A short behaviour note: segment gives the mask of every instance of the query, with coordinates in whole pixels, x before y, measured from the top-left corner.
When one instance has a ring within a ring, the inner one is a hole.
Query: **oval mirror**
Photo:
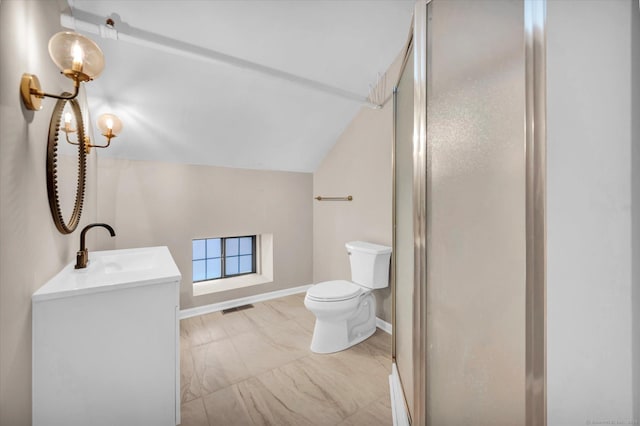
[[[80,108],[77,99],[68,100],[60,99],[55,105],[50,122],[47,151],[46,167],[48,199],[52,216],[57,229],[64,234],[69,234],[75,230],[80,220],[83,204],[86,176],[86,153],[84,148],[85,132]],[[70,94],[62,93],[63,97]]]

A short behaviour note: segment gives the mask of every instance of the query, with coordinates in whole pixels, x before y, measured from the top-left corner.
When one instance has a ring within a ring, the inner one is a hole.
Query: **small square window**
[[[215,258],[213,259],[207,259],[206,270],[206,279],[208,280],[220,278],[222,277],[221,258]]]
[[[197,239],[192,241],[193,282],[212,280],[247,274],[256,273],[256,236],[242,236],[240,237]]]
[[[208,240],[193,240],[193,255],[192,259],[195,261],[196,260],[202,260],[206,258],[206,241]]]
[[[193,263],[193,281],[201,281],[206,280],[206,260],[194,260]]]
[[[253,238],[249,237],[244,237],[239,239],[240,243],[239,246],[239,254],[242,255],[251,255],[253,251]]]
[[[214,239],[207,239],[206,244],[207,258],[218,258],[222,257],[221,240],[219,237]]]
[[[243,255],[239,257],[239,273],[249,273],[251,272],[253,267],[252,263],[253,257],[252,255]]]

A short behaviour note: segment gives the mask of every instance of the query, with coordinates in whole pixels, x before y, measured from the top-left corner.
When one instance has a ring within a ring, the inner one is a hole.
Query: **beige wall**
[[[266,171],[127,160],[102,157],[99,161],[99,181],[98,220],[112,225],[118,235],[113,239],[105,232],[100,234],[97,249],[125,248],[160,245],[168,246],[182,274],[181,305],[183,309],[280,289],[310,284],[312,279],[312,175],[308,173]],[[194,297],[192,295],[191,240],[195,238],[256,234],[273,233],[274,259],[274,283]]]
[[[48,39],[60,30],[59,17],[63,4],[53,1],[31,1],[3,0],[0,4],[0,255],[0,426],[30,425],[31,418],[31,294],[74,258],[78,243],[79,230],[67,236],[58,233],[52,220],[47,201],[45,162],[49,120],[55,101],[50,99],[43,100],[43,110],[35,113],[27,111],[23,108],[18,89],[21,75],[25,72],[38,74],[44,90],[58,93],[71,88],[70,81],[60,75],[48,54]],[[95,162],[94,157],[89,162],[89,177],[82,219],[78,229],[95,219],[96,192],[95,177]],[[76,185],[74,180],[65,183]]]
[[[349,241],[359,240],[392,246],[392,132],[393,106],[390,100],[379,111],[364,106],[350,123],[314,174],[313,183],[314,196],[353,196],[353,202],[323,202],[314,200],[313,209],[313,282],[336,279],[350,279],[350,266],[344,244]],[[377,316],[391,323],[391,289],[375,290],[377,302]],[[387,73],[388,96],[397,78],[401,58],[397,57]]]

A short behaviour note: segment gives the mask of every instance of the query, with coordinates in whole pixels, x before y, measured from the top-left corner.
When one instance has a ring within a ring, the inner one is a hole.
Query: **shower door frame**
[[[393,97],[394,105],[392,159],[392,197],[393,247],[396,247],[396,109],[397,87],[406,66],[414,66],[414,79],[413,164],[412,193],[414,210],[413,219],[414,234],[413,311],[412,367],[413,371],[413,410],[406,410],[412,414],[410,421],[412,425],[426,425],[426,336],[422,330],[426,331],[426,165],[425,161],[426,147],[426,70],[427,16],[427,5],[433,0],[417,0],[414,9],[414,14],[408,39],[404,49],[404,57],[394,89]],[[392,324],[394,330],[396,326],[396,263],[395,249],[392,258]],[[396,362],[396,336],[394,332],[392,340],[392,361]],[[414,58],[413,63],[407,62],[413,50]],[[419,228],[420,234],[415,233]],[[399,377],[401,384],[403,378]],[[422,152],[422,156],[416,155]]]
[[[412,367],[413,371],[413,410],[407,410],[411,415],[411,425],[426,425],[426,338],[425,334],[426,328],[426,163],[426,119],[427,13],[427,5],[433,0],[417,0],[414,9],[414,14],[408,40],[405,46],[403,60],[393,94],[394,105],[392,159],[392,215],[393,229],[392,246],[396,247],[396,109],[397,86],[406,66],[414,66],[414,80],[413,163],[412,194],[414,210],[413,219],[414,234],[413,311]],[[396,268],[395,250],[392,259],[392,324],[395,331],[396,325]],[[396,340],[394,331],[392,338],[392,361],[396,362]],[[413,63],[407,62],[412,51],[414,56]]]
[[[526,222],[526,306],[525,310],[526,318],[525,402],[526,426],[547,426],[547,405],[546,318],[546,269],[547,255],[546,224],[546,103],[546,0],[524,0],[525,50],[525,60],[526,108],[525,126],[526,202],[525,206]]]
[[[427,258],[426,245],[427,231],[426,227],[428,210],[427,199],[428,160],[427,149],[427,71],[429,64],[430,53],[428,31],[428,6],[431,0],[418,0],[415,5],[413,26],[414,62],[414,97],[413,170],[413,194],[414,264],[413,319],[413,394],[414,402],[412,424],[417,425],[426,425],[427,419],[426,411],[427,405],[427,338],[426,332],[427,294]]]

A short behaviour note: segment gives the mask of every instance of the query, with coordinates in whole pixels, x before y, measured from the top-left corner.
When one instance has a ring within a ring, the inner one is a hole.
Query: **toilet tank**
[[[391,251],[391,247],[384,246],[366,242],[358,241],[345,243],[350,259],[351,273],[353,282],[365,287],[374,289],[387,287],[389,283],[389,271]]]

